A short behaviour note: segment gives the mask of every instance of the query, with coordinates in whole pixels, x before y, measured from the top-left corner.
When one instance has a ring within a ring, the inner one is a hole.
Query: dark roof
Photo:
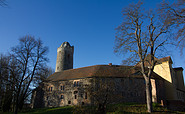
[[[183,70],[183,68],[181,67],[177,67],[172,69],[176,70]]]
[[[138,67],[129,66],[111,65],[94,65],[96,66],[91,66],[79,68],[75,69],[65,70],[61,72],[56,72],[48,77],[47,80],[49,81],[53,81],[66,80],[82,78],[93,77],[132,77],[143,78],[142,74],[139,72],[140,68]],[[151,77],[152,78],[160,78],[161,80],[161,77],[155,73],[153,73]]]

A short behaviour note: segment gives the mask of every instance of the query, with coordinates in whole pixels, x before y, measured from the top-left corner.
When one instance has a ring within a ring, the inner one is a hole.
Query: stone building
[[[74,47],[69,44],[68,42],[64,42],[57,50],[57,61],[56,66],[55,73],[48,77],[46,82],[44,82],[32,92],[32,104],[33,108],[46,107],[54,107],[70,105],[93,105],[95,101],[92,96],[90,92],[87,88],[92,87],[94,91],[99,91],[101,84],[105,84],[111,90],[109,94],[110,98],[109,97],[111,103],[130,102],[145,103],[146,96],[145,93],[145,81],[140,71],[140,67],[134,66],[126,66],[107,64],[109,65],[98,65],[79,68],[73,70],[73,57]],[[159,59],[157,64],[151,77],[152,91],[152,98],[153,102],[161,103],[161,101],[165,101],[166,99],[179,100],[184,100],[184,94],[185,96],[183,77],[182,72],[183,68],[173,68],[170,66],[172,62],[170,57],[166,57],[168,58]],[[167,95],[169,94],[173,94],[169,92],[171,91],[175,95]],[[173,83],[169,86],[168,83]],[[168,80],[172,80],[171,82]]]

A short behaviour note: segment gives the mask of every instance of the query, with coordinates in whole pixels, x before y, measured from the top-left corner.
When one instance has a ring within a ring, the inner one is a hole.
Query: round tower
[[[55,72],[60,72],[64,70],[71,69],[73,69],[73,60],[74,46],[72,46],[67,42],[63,42],[61,46],[57,49],[57,56],[56,65]]]

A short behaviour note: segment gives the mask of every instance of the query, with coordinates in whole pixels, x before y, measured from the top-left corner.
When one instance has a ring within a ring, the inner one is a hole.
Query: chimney
[[[112,63],[107,64],[110,66],[112,66]]]

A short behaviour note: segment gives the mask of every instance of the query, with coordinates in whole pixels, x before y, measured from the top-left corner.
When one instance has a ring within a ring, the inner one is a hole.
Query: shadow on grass
[[[69,106],[65,106],[67,107],[60,107],[52,108],[48,108],[34,109],[29,110],[22,112],[19,113],[21,114],[37,114],[35,113],[40,114],[72,114],[72,111],[73,107]]]

